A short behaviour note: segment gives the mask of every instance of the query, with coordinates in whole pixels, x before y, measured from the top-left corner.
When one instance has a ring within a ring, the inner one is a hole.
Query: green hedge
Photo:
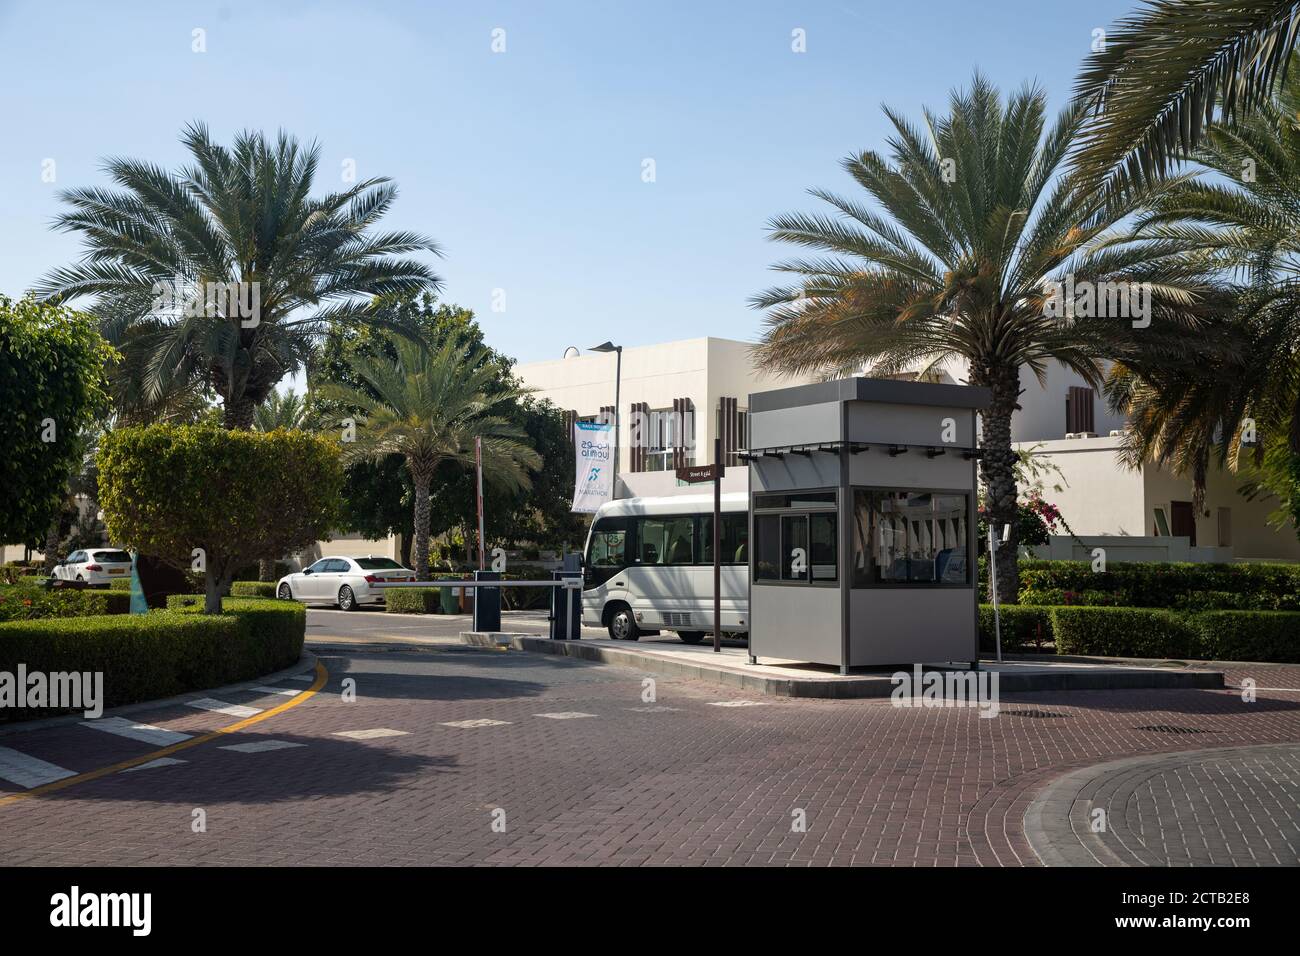
[[[385,591],[385,612],[390,613],[401,613],[432,614],[441,612],[441,588],[399,588]]]
[[[1022,602],[1042,604],[1115,604],[1120,606],[1198,610],[1221,608],[1260,610],[1300,610],[1300,564],[1206,564],[1151,562],[1111,562],[1105,572],[1093,572],[1090,562],[1024,559],[1019,562]]]
[[[276,598],[276,584],[271,582],[249,581],[233,581],[231,587],[231,596],[247,598]]]
[[[1021,605],[1005,605],[1000,608],[1002,647],[1004,652],[1019,648],[1030,648],[1039,643],[1050,645],[1053,641],[1050,614],[1050,608]],[[980,651],[994,651],[996,647],[996,637],[994,607],[990,604],[979,606]]]
[[[1053,607],[1050,612],[1057,653],[1063,654],[1182,659],[1199,657],[1199,632],[1191,625],[1189,616],[1161,609],[1122,607]]]
[[[1210,611],[1192,616],[1192,626],[1198,631],[1201,658],[1230,661],[1279,662],[1300,663],[1300,612]]]
[[[105,706],[112,707],[255,678],[292,665],[301,657],[305,634],[305,609],[296,603],[248,599],[227,599],[222,615],[203,615],[196,609],[153,611],[145,615],[84,617],[0,623],[0,671],[15,672],[18,663],[25,664],[29,672],[87,671],[104,673]],[[56,711],[0,709],[0,722],[45,716]]]
[[[0,622],[106,615],[127,614],[130,609],[130,595],[119,591],[91,589],[45,589],[41,587],[21,584],[0,586]]]

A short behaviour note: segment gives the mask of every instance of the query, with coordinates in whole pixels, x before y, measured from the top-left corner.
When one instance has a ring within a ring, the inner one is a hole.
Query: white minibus
[[[713,629],[713,494],[702,494],[613,500],[598,508],[588,536],[583,565],[583,624],[607,628],[612,639],[632,640],[664,630],[674,631],[687,644],[699,643]],[[727,634],[748,633],[748,495],[732,492],[721,497],[721,630]]]

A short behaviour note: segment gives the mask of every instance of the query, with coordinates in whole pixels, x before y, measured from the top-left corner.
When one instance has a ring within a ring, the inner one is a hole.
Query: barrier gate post
[[[478,632],[499,632],[501,628],[501,587],[496,587],[475,588],[473,607],[473,631]],[[480,570],[475,572],[475,581],[495,581],[501,579],[501,572]]]

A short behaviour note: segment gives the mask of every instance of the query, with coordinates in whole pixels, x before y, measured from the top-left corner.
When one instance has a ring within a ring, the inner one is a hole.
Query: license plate
[[[118,574],[124,574],[126,569],[108,569],[108,573],[111,575]]]

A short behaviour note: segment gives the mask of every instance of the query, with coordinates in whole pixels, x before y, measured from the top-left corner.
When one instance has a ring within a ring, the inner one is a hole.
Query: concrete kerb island
[[[627,667],[653,674],[710,682],[768,696],[811,698],[884,698],[894,691],[893,672],[910,668],[888,668],[844,675],[794,662],[750,664],[744,647],[726,647],[720,656],[707,647],[643,641],[634,646],[606,639],[556,640],[529,634],[490,632],[461,632],[461,641],[471,648],[505,648]],[[1046,691],[1136,689],[1222,689],[1224,684],[1222,671],[1168,667],[1015,660],[997,664],[983,661],[981,668],[998,671],[1001,694]],[[925,670],[936,670],[936,665],[926,665]]]

